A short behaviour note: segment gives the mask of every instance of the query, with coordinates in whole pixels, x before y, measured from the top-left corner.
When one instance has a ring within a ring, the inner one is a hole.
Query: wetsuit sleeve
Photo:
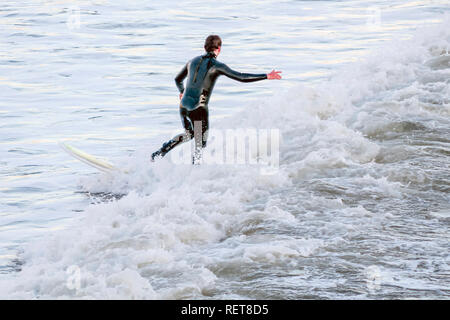
[[[183,68],[178,74],[175,78],[175,82],[178,89],[180,93],[183,93],[185,89],[184,86],[183,81],[186,77],[188,72],[188,68],[187,63]]]
[[[267,74],[255,74],[236,72],[238,71],[233,70],[226,65],[222,63],[216,65],[217,70],[219,73],[224,75],[234,80],[236,80],[242,82],[252,82],[267,79]]]

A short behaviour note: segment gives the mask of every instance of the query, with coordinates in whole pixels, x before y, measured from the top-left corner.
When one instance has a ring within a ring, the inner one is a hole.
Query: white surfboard
[[[60,142],[59,144],[62,149],[75,158],[89,165],[90,166],[107,173],[120,172],[120,170],[112,164],[105,160],[100,159],[93,156],[70,145],[66,143]]]

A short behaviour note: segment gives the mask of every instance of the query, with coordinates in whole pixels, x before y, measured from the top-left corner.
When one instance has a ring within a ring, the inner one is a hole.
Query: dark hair
[[[221,38],[217,35],[209,35],[206,39],[205,41],[204,48],[206,52],[210,52],[215,50],[222,46],[222,42]]]

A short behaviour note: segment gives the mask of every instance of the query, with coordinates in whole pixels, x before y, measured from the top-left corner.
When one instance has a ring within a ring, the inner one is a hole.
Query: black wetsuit
[[[152,154],[152,160],[158,155],[163,156],[172,149],[179,144],[195,138],[196,150],[206,147],[207,136],[209,127],[208,118],[208,103],[217,78],[222,74],[232,79],[243,82],[252,82],[267,79],[267,74],[257,74],[241,73],[233,70],[223,63],[216,60],[216,56],[212,51],[201,56],[195,57],[187,63],[175,78],[176,85],[183,96],[180,105],[180,114],[185,133],[176,136],[166,143],[157,151]],[[186,89],[184,88],[183,81],[187,77]]]

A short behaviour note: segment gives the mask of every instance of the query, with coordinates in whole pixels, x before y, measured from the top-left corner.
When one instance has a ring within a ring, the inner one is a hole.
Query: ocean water
[[[0,18],[0,299],[448,299],[450,295],[449,239],[450,205],[450,6],[447,0],[389,1],[231,1],[216,3],[201,1],[89,1],[32,0],[26,1],[1,1]],[[178,112],[178,95],[173,79],[185,62],[202,52],[203,38],[212,33],[221,35],[224,44],[219,59],[238,71],[259,73],[282,69],[283,80],[244,84],[220,77],[210,102],[211,129],[279,129],[279,165],[272,174],[263,174],[254,165],[190,165],[174,163],[169,156],[151,165],[148,155],[181,128]],[[129,173],[109,175],[95,170],[64,153],[57,143],[66,142],[95,155],[108,159]]]

